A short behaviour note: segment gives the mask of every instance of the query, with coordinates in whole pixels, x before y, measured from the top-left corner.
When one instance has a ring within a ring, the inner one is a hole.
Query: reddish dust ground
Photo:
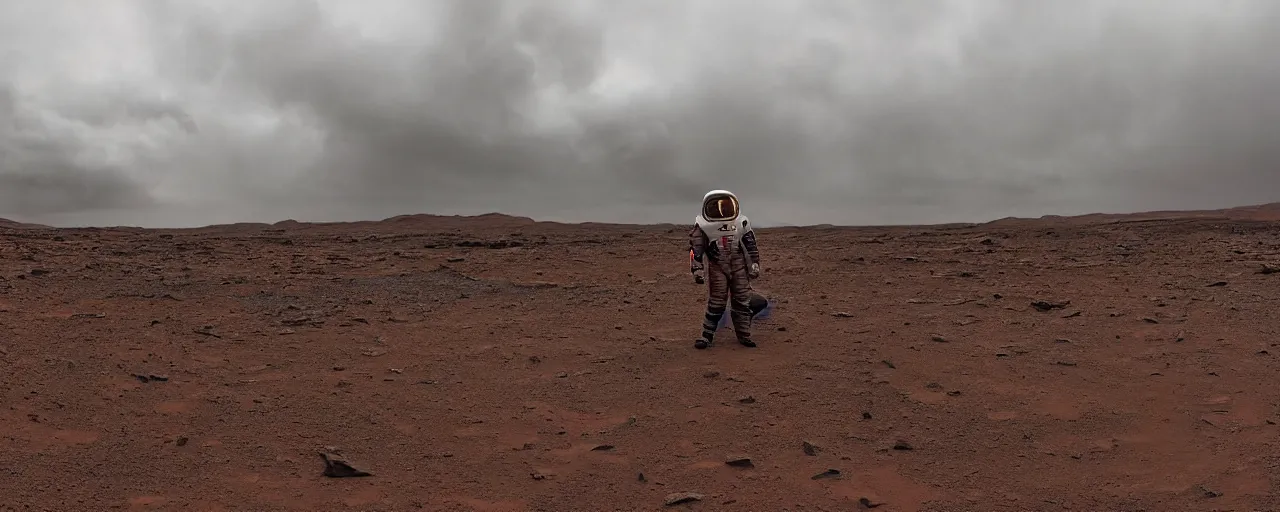
[[[0,456],[0,510],[455,510],[510,511],[699,510],[1058,511],[1278,510],[1280,369],[1276,311],[1280,285],[1280,234],[1275,207],[1220,212],[1007,220],[973,226],[769,229],[759,232],[766,272],[755,285],[779,301],[777,315],[757,325],[758,349],[739,347],[727,331],[710,351],[693,350],[706,292],[688,276],[684,226],[631,227],[538,223],[498,215],[473,218],[403,217],[378,223],[241,225],[185,230],[0,228]],[[320,451],[335,452],[372,477],[326,478]],[[699,500],[667,507],[669,495],[698,492]],[[746,456],[750,466],[725,463]]]

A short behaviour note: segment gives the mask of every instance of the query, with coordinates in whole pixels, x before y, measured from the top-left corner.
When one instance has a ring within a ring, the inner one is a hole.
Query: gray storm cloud
[[[689,221],[704,191],[724,187],[739,193],[750,216],[763,224],[947,222],[1027,215],[1218,207],[1280,200],[1280,58],[1280,3],[1272,1],[1129,0],[887,1],[586,0],[283,1],[237,3],[216,1],[28,2],[2,0],[0,15],[0,216],[56,224],[194,225],[244,220],[355,220],[409,213],[510,213],[548,219],[646,222]]]

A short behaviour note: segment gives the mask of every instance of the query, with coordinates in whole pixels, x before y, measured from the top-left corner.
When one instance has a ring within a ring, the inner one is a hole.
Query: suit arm
[[[757,264],[760,263],[760,256],[756,236],[753,229],[744,222],[744,228],[746,228],[746,233],[743,235],[742,240],[744,246],[751,258],[752,262]]]
[[[706,236],[696,224],[689,234],[689,241],[690,261],[691,269],[696,269],[702,266],[708,243]]]

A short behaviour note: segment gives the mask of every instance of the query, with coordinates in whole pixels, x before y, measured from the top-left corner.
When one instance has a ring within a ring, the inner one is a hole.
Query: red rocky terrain
[[[565,225],[494,215],[468,218],[417,216],[350,224],[246,224],[182,230],[74,229],[0,225],[0,510],[302,510],[567,511],[648,510],[841,511],[1278,510],[1280,331],[1280,208],[1257,207],[1229,211],[1005,220],[982,225],[782,228],[759,231],[765,271],[755,286],[778,301],[774,316],[756,325],[758,349],[739,347],[727,331],[710,351],[694,351],[706,291],[688,275],[684,226]]]

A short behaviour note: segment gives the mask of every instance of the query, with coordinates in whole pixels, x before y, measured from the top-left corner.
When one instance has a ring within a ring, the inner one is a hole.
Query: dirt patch
[[[1264,384],[1278,380],[1275,316],[1280,262],[1280,225],[1269,222],[1273,207],[1212,214],[1020,219],[981,225],[875,228],[816,227],[760,230],[765,272],[757,284],[777,301],[772,316],[756,326],[756,350],[727,343],[696,352],[705,291],[687,275],[683,226],[569,226],[494,215],[477,218],[409,216],[376,223],[235,225],[189,230],[89,229],[0,229],[0,450],[13,454],[1,493],[18,508],[202,510],[658,510],[670,496],[698,496],[683,507],[732,510],[1271,510],[1280,507],[1275,475],[1279,392]],[[349,479],[324,475],[319,452],[335,453],[372,476]]]

